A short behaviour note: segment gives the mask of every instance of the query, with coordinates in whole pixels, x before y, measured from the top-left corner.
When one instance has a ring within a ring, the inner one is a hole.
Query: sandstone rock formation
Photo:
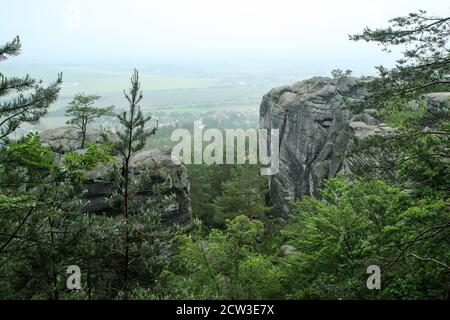
[[[189,181],[186,168],[182,165],[176,164],[171,160],[170,153],[157,149],[142,151],[136,154],[132,159],[130,166],[133,176],[138,177],[145,173],[149,179],[149,185],[143,187],[138,196],[144,202],[153,196],[153,185],[170,179],[171,183],[171,188],[168,192],[175,194],[176,202],[165,209],[165,213],[162,218],[163,222],[169,224],[176,223],[180,225],[187,225],[191,223],[192,216],[189,192],[190,194]],[[120,213],[108,199],[112,194],[114,190],[114,184],[109,173],[112,169],[111,165],[101,164],[96,169],[86,173],[87,180],[85,183],[87,189],[87,193],[84,198],[89,200],[87,211],[94,213],[105,212],[111,214],[116,214]],[[64,127],[45,131],[40,134],[42,143],[49,146],[53,151],[63,157],[65,152],[79,150],[81,146],[81,134],[79,130],[73,127]],[[86,143],[103,141],[99,130],[93,129],[88,129]],[[121,163],[119,157],[117,162]],[[110,138],[114,138],[111,133]]]
[[[54,152],[62,154],[63,153],[80,149],[81,147],[81,132],[78,128],[69,126],[44,131],[40,133],[41,141],[45,144],[49,146]],[[104,141],[99,130],[91,128],[88,128],[86,132],[86,144],[94,142],[97,143]],[[108,134],[109,138],[112,138],[112,134]]]
[[[450,92],[433,92],[435,93],[431,93],[423,95],[423,97],[426,101],[428,110],[429,110],[435,114],[439,114],[443,112],[444,108],[449,108],[450,106]]]
[[[383,134],[392,130],[371,115],[373,111],[369,110],[364,113],[353,116],[350,111],[344,108],[345,102],[363,98],[366,93],[364,89],[354,86],[359,79],[352,77],[346,77],[339,79],[334,79],[323,77],[317,77],[291,85],[275,88],[265,95],[260,107],[260,129],[279,129],[280,145],[280,167],[278,173],[269,177],[270,197],[276,212],[284,217],[289,211],[291,201],[308,195],[317,197],[324,180],[333,176],[346,166],[346,152],[354,139],[362,139],[372,134]]]

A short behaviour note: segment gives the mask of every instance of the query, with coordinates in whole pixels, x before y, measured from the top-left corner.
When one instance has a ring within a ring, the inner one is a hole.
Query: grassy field
[[[185,113],[192,114],[200,114],[205,112],[218,111],[228,110],[229,111],[255,111],[259,106],[255,104],[242,105],[240,104],[234,105],[220,104],[216,105],[212,104],[213,105],[199,106],[184,106],[166,107],[160,108],[162,107],[150,108],[143,108],[144,112],[155,113],[159,113],[167,115],[176,115]]]
[[[250,112],[254,112],[257,114],[259,105],[252,104],[250,105],[223,105],[201,106],[183,106],[159,108],[143,108],[144,112],[151,115],[162,115],[175,118],[173,119],[183,120],[183,115],[189,115],[189,117],[196,116],[200,117],[203,113],[228,110],[229,111]],[[42,118],[38,126],[39,130],[46,130],[61,127],[66,125],[66,122],[69,118],[62,115],[55,115],[51,113],[50,114]]]
[[[142,74],[141,72],[140,77],[142,90],[162,90],[181,89],[204,88],[212,86],[215,84],[215,79],[183,76],[151,74]],[[125,74],[117,76],[104,76],[99,74],[99,77],[88,79],[78,83],[77,82],[69,83],[63,87],[61,94],[64,95],[72,95],[79,92],[95,92],[100,95],[123,91],[123,89],[129,87],[129,75]]]
[[[257,115],[262,96],[271,88],[282,83],[290,82],[275,75],[252,74],[243,71],[225,72],[201,72],[167,66],[163,67],[139,67],[141,86],[144,96],[141,105],[144,112],[164,118],[170,122],[172,118],[182,122],[186,118],[192,119],[200,116],[204,113],[226,110],[230,111],[253,112]],[[75,94],[82,93],[100,95],[97,106],[107,106],[114,105],[117,112],[128,106],[123,94],[123,90],[129,87],[130,77],[133,68],[121,66],[83,66],[13,65],[6,63],[2,72],[9,76],[22,76],[29,74],[48,83],[54,80],[59,71],[63,73],[63,84],[58,100],[50,107],[48,115],[42,119],[37,128],[44,130],[64,126],[66,122],[65,111],[67,105],[73,98]]]
[[[61,95],[72,95],[76,93],[86,91],[101,94],[116,92],[122,92],[124,88],[129,87],[130,79],[133,69],[120,67],[96,68],[84,66],[37,66],[33,65],[24,67],[7,64],[2,71],[9,76],[23,76],[30,74],[47,82],[54,80],[59,72],[63,72],[63,78],[64,82]],[[170,73],[163,73],[156,69],[152,70],[140,70],[141,90],[156,90],[179,89],[203,88],[215,85],[217,80],[208,76]]]

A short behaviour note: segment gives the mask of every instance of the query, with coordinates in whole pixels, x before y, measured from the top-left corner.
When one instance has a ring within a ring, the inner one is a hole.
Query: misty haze
[[[108,0],[29,1],[19,0],[0,5],[0,300],[145,300],[164,314],[204,318],[228,315],[259,315],[279,317],[309,305],[298,300],[397,300],[450,300],[450,55],[450,3],[442,0],[361,1],[239,0]]]

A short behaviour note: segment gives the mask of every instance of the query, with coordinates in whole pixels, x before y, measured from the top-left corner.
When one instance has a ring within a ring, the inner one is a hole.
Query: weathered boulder
[[[387,134],[393,131],[393,128],[388,127],[385,123],[380,123],[376,125],[371,125],[365,122],[359,121],[351,121],[348,125],[352,130],[352,138],[355,140],[362,140],[370,136],[375,135],[382,135]]]
[[[427,103],[427,107],[430,112],[437,113],[442,113],[445,108],[449,108],[450,106],[450,92],[436,92],[432,93],[424,94],[423,97]]]
[[[138,199],[141,199],[143,204],[154,196],[153,186],[169,180],[171,187],[166,192],[175,195],[176,202],[167,207],[162,218],[163,222],[170,224],[176,223],[180,225],[189,225],[192,220],[192,214],[189,194],[190,192],[189,180],[185,166],[179,164],[175,164],[170,157],[170,153],[157,149],[153,149],[136,153],[131,160],[130,167],[133,177],[137,179],[144,174],[148,182],[138,193]],[[108,200],[115,190],[115,185],[111,175],[112,166],[108,164],[101,164],[91,171],[85,174],[87,179],[85,182],[87,192],[83,197],[89,201],[86,209],[88,212],[97,213],[119,214],[121,210]],[[64,157],[63,153],[71,151],[80,150],[81,144],[81,135],[80,131],[72,127],[66,127],[45,131],[40,134],[42,143],[49,146],[54,152],[60,154],[62,159]],[[99,142],[103,141],[100,131],[95,129],[89,129],[86,142]],[[117,164],[120,165],[121,159],[117,157]],[[115,137],[111,134],[109,134],[112,139]]]
[[[346,152],[353,139],[362,139],[372,134],[382,134],[392,130],[372,116],[373,110],[353,116],[350,111],[344,108],[346,102],[363,98],[366,93],[363,88],[355,86],[359,80],[353,77],[334,79],[323,77],[316,77],[290,85],[273,89],[264,96],[260,108],[260,129],[279,129],[280,145],[280,165],[278,173],[269,177],[270,197],[276,212],[284,217],[290,210],[290,202],[306,195],[317,197],[325,179],[332,177],[345,166],[345,160]]]
[[[75,127],[69,126],[47,130],[40,133],[41,141],[45,144],[49,146],[53,151],[59,153],[63,153],[80,149],[81,145],[82,137],[81,130]],[[101,133],[99,130],[92,128],[88,128],[86,132],[86,144],[94,142],[96,143],[104,141],[103,140]],[[107,133],[108,137],[111,138],[113,134]]]

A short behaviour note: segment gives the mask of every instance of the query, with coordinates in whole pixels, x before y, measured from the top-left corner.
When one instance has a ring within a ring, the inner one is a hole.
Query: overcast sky
[[[15,0],[4,3],[0,12],[0,42],[10,40],[17,34],[21,36],[23,44],[23,54],[16,62],[51,63],[121,63],[125,64],[166,62],[171,63],[182,63],[190,61],[290,61],[362,69],[375,65],[393,62],[394,56],[388,57],[370,44],[349,42],[348,35],[359,32],[366,26],[377,27],[386,26],[388,19],[423,8],[436,15],[449,15],[450,5],[447,0],[290,0],[112,0]]]

